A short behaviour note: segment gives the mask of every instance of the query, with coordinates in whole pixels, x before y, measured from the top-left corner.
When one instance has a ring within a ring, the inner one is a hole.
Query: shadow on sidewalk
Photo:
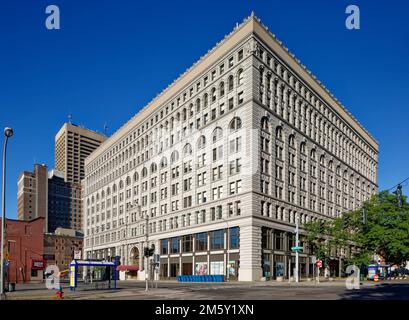
[[[398,284],[384,283],[374,287],[366,288],[355,290],[349,290],[345,293],[339,297],[343,300],[409,300],[409,284]]]

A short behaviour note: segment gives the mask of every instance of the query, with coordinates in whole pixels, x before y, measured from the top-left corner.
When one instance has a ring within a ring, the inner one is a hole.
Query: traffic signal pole
[[[299,281],[299,250],[296,250],[296,258],[295,275],[295,282],[298,283]],[[296,219],[296,230],[295,228],[296,234],[296,247],[299,247],[299,217],[297,214]]]

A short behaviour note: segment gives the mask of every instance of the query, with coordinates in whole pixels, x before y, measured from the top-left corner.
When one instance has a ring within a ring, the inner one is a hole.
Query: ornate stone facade
[[[120,255],[123,264],[136,264],[144,270],[143,248],[154,243],[160,258],[160,277],[173,279],[176,275],[198,273],[225,274],[230,270],[229,277],[241,280],[256,280],[286,276],[293,263],[291,248],[296,216],[302,222],[332,218],[357,207],[377,190],[377,142],[260,22],[252,15],[144,108],[86,159],[86,176],[84,181],[85,241],[85,255],[102,257]],[[307,249],[301,256],[302,271],[307,277],[311,272],[311,262]]]

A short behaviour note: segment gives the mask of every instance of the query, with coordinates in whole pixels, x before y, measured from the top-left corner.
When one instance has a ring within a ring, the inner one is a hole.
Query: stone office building
[[[357,207],[377,190],[378,143],[330,92],[309,72],[255,16],[251,15],[122,127],[87,158],[85,164],[84,196],[85,252],[88,257],[121,256],[122,264],[135,265],[144,270],[143,248],[153,244],[160,255],[160,274],[162,278],[173,278],[180,274],[226,274],[243,281],[287,276],[295,260],[290,250],[294,242],[294,228],[296,218],[302,223],[313,220],[331,219]],[[300,259],[302,273],[307,275],[312,272],[310,255],[306,247]]]

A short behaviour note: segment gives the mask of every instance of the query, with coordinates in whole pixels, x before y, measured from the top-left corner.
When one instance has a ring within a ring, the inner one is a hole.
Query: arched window
[[[331,161],[333,160],[329,161],[328,166],[329,169],[332,170],[333,170],[333,161]]]
[[[243,69],[239,69],[237,75],[237,79],[238,85],[239,87],[242,83],[243,85],[244,77]]]
[[[316,153],[315,149],[312,149],[311,152],[311,156],[310,154],[311,159],[316,160]]]
[[[346,169],[343,174],[343,178],[346,179],[347,179],[348,173]]]
[[[269,131],[270,130],[268,118],[264,116],[263,118],[262,116],[261,123],[261,128],[266,131]]]
[[[92,196],[91,201],[92,205],[95,201],[95,200],[94,196]]]
[[[101,193],[101,198],[104,199],[105,197],[105,192],[103,189]]]
[[[145,166],[142,170],[142,175],[141,173],[142,177],[142,178],[146,178],[148,174],[148,171],[146,167]]]
[[[166,167],[167,165],[167,159],[166,157],[162,157],[160,164],[160,168],[162,169]]]
[[[200,99],[197,99],[196,102],[196,112],[200,112],[201,104],[200,103]]]
[[[203,103],[205,109],[208,105],[208,95],[206,92],[203,97]]]
[[[176,150],[172,152],[171,157],[171,163],[174,163],[179,160],[179,154]]]
[[[117,192],[117,187],[115,183],[113,186],[113,191],[114,193]]]
[[[276,138],[280,140],[283,140],[283,136],[282,127],[278,126],[276,129]]]
[[[224,96],[225,92],[224,82],[221,82],[219,86],[219,96],[222,97]]]
[[[192,148],[190,144],[188,143],[184,146],[183,151],[183,157],[190,156],[192,153]]]
[[[211,90],[211,97],[212,103],[215,102],[217,97],[216,96],[216,88],[213,87]]]
[[[126,182],[126,186],[129,186],[131,183],[131,178],[128,176],[127,175]]]
[[[185,121],[187,120],[187,111],[185,107],[182,112],[182,120]]]
[[[323,155],[321,155],[320,160],[320,164],[323,166],[325,166],[325,156]]]
[[[294,135],[290,135],[289,138],[289,144],[291,147],[295,147],[295,139]]]
[[[133,176],[134,183],[135,181],[136,183],[139,179],[139,176],[137,172],[135,172]]]
[[[306,143],[304,142],[303,141],[300,145],[300,153],[305,155],[306,153]]]
[[[109,196],[111,194],[111,190],[109,186],[107,189],[107,196]]]
[[[215,142],[222,138],[223,134],[223,130],[219,127],[216,127],[213,132],[212,137],[212,141]]]
[[[152,163],[151,166],[151,173],[156,173],[157,171],[157,167],[156,163]]]
[[[228,79],[228,89],[229,91],[233,90],[234,86],[234,80],[233,75],[230,75]]]
[[[121,179],[119,183],[119,187],[121,190],[124,186],[124,183]]]
[[[340,175],[340,169],[341,171],[340,166],[337,166],[336,170],[336,174],[339,175]]]
[[[241,129],[242,126],[242,122],[240,118],[236,117],[232,119],[229,126],[230,130],[236,131],[235,130]]]
[[[203,136],[200,136],[197,142],[197,148],[200,149],[204,148],[206,145],[206,140],[205,136],[201,135]]]

